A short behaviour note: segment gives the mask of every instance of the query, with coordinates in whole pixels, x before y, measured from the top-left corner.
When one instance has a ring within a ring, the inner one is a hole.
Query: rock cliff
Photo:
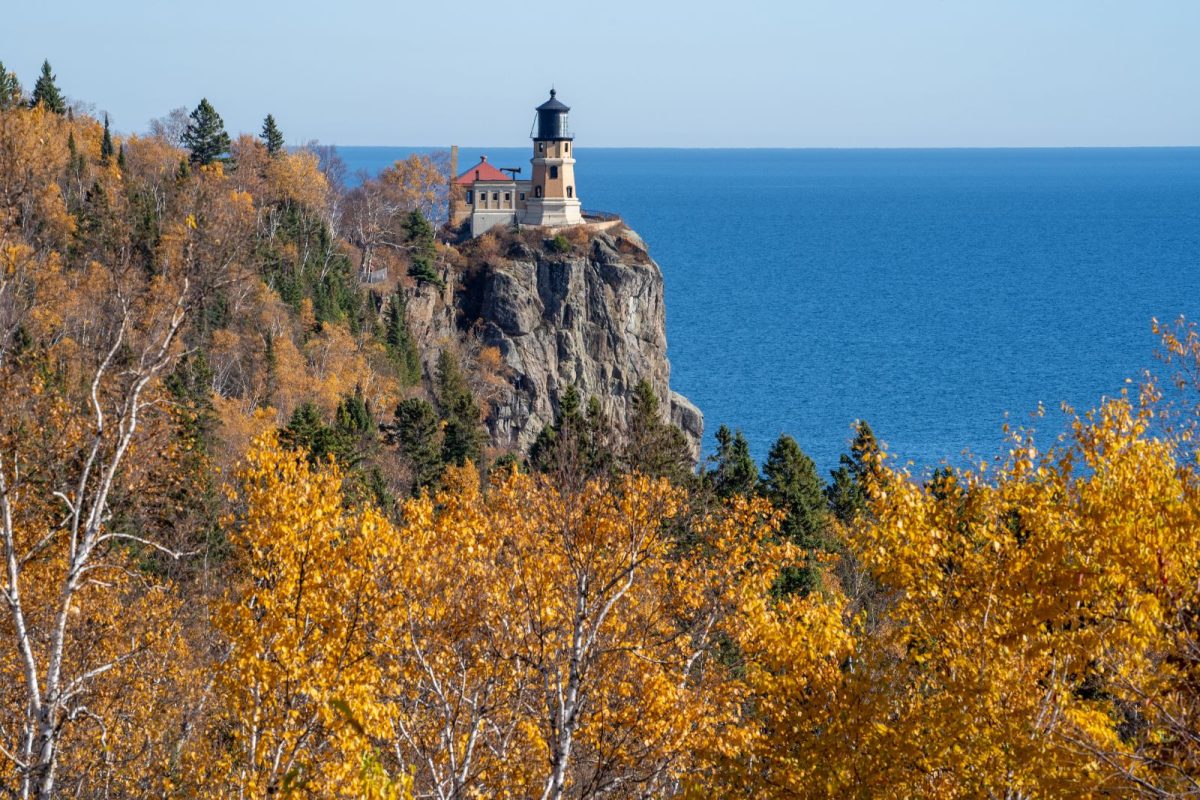
[[[506,368],[508,388],[494,399],[487,423],[494,446],[526,450],[544,426],[553,422],[564,390],[574,384],[583,398],[596,397],[607,415],[622,428],[628,419],[633,388],[645,378],[663,402],[662,413],[683,430],[696,456],[703,428],[703,414],[689,401],[669,388],[663,276],[638,235],[623,229],[584,236],[582,230],[573,231],[569,249],[560,238],[557,245],[535,232],[490,234],[491,241],[470,243],[462,248],[462,262],[446,274],[452,285],[440,294],[431,288],[414,294],[409,300],[409,323],[424,352],[428,371],[435,357],[438,344],[452,335],[467,336],[498,349]]]

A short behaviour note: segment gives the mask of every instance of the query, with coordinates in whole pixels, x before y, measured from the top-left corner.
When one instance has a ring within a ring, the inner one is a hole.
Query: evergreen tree
[[[558,416],[558,429],[575,434],[583,433],[584,419],[580,395],[575,385],[569,385],[565,391],[560,402],[560,412]]]
[[[191,112],[190,121],[183,136],[183,143],[190,153],[190,161],[195,164],[206,165],[223,158],[229,150],[231,142],[220,116],[206,98],[202,98],[197,107]]]
[[[79,151],[72,131],[69,131],[67,143],[68,151],[68,163],[67,165],[68,173],[76,182],[82,179],[86,166],[86,160],[84,155]]]
[[[94,256],[101,257],[106,249],[116,246],[116,236],[114,232],[118,224],[109,201],[108,193],[99,180],[95,180],[84,196],[78,212],[79,224],[75,233],[80,247],[84,248]]]
[[[264,121],[260,137],[264,142],[269,155],[274,156],[282,151],[284,147],[284,138],[275,121],[272,114],[268,114]]]
[[[406,216],[403,226],[406,241],[412,255],[408,274],[419,281],[442,285],[434,266],[436,251],[434,232],[432,226],[418,209],[414,209]]]
[[[319,408],[313,402],[305,402],[295,409],[288,423],[280,432],[280,441],[288,447],[306,451],[309,461],[314,464],[322,463],[332,456],[348,466],[354,466],[353,445],[346,433],[325,423]]]
[[[417,209],[413,209],[406,217],[402,225],[407,242],[414,253],[432,257],[435,253],[433,228],[421,212]]]
[[[758,482],[758,471],[757,466],[750,454],[748,443],[741,431],[733,432],[723,424],[717,431],[717,452],[711,459],[715,464],[714,468],[707,473],[706,478],[718,497],[727,498],[736,495],[748,495],[754,491]]]
[[[532,468],[544,472],[563,466],[561,461],[578,456],[582,444],[580,440],[584,424],[579,393],[575,386],[569,385],[560,399],[558,412],[554,423],[544,427],[530,449],[529,460]]]
[[[320,464],[332,457],[346,470],[346,490],[348,498],[355,502],[372,498],[382,507],[389,506],[392,500],[387,491],[382,475],[377,466],[370,465],[370,460],[376,454],[378,446],[378,428],[360,386],[356,386],[354,393],[343,397],[335,411],[333,424],[327,424],[319,408],[311,402],[306,402],[295,409],[287,425],[280,430],[280,440],[285,446],[306,451],[309,463]]]
[[[419,354],[407,326],[406,301],[402,291],[397,291],[391,298],[385,319],[385,344],[403,382],[408,386],[416,385],[421,380],[421,366]]]
[[[539,432],[537,437],[530,447],[528,455],[528,462],[531,469],[544,472],[549,471],[552,465],[554,455],[558,450],[558,433],[555,424],[545,424]]]
[[[626,445],[621,455],[622,466],[626,471],[637,472],[653,477],[666,477],[676,483],[686,482],[693,474],[693,459],[686,437],[678,427],[662,419],[659,409],[659,400],[649,382],[643,379],[635,386],[631,401],[631,411]]]
[[[109,116],[105,112],[104,117],[103,135],[101,145],[101,163],[107,165],[109,162],[114,152],[114,148],[113,141],[111,136]]]
[[[437,413],[431,404],[419,398],[411,398],[400,402],[395,409],[392,422],[386,429],[387,441],[396,446],[410,467],[412,475],[412,494],[419,494],[423,489],[435,487],[442,472],[442,447]]]
[[[22,91],[19,82],[15,73],[6,70],[2,62],[0,62],[0,111],[10,109],[20,104]]]
[[[117,166],[123,172],[126,167],[126,150],[123,142],[119,147],[118,151]]]
[[[780,436],[771,449],[764,465],[760,492],[786,514],[781,527],[781,535],[807,551],[806,564],[802,567],[786,567],[776,587],[780,593],[807,592],[816,585],[819,574],[815,552],[829,547],[828,534],[829,514],[825,500],[823,483],[811,458],[806,455],[793,438],[785,434]]]
[[[603,474],[612,468],[612,455],[608,449],[611,436],[611,427],[596,398],[590,398],[585,414],[578,390],[572,385],[565,390],[560,401],[555,423],[544,427],[530,449],[529,464],[532,469],[555,474],[559,480],[570,483]]]
[[[585,429],[589,450],[588,454],[593,473],[598,474],[610,473],[614,470],[616,457],[614,450],[615,442],[613,423],[602,409],[599,399],[594,396],[589,399],[585,416]],[[685,469],[690,469],[691,465],[690,455],[681,431],[671,426],[677,432],[684,445],[683,452],[686,457]]]
[[[481,416],[479,408],[462,372],[457,359],[449,350],[443,350],[439,356],[436,378],[436,395],[443,422],[442,463],[461,465],[469,460],[477,462],[481,451],[483,436],[480,422]]]
[[[372,499],[381,508],[391,507],[394,500],[387,488],[382,472],[375,461],[379,447],[379,429],[361,385],[357,384],[353,393],[344,397],[335,412],[334,433],[334,455],[348,471],[347,491],[350,497],[356,500]]]
[[[47,110],[61,115],[67,111],[65,99],[55,83],[55,77],[52,73],[50,63],[46,59],[42,66],[40,75],[36,83],[30,99],[30,107],[36,107],[39,103],[44,105]]]
[[[212,388],[213,373],[203,350],[196,350],[182,356],[171,373],[166,376],[164,383],[174,403],[177,420],[190,446],[200,452],[206,452],[210,449],[219,420],[212,402]]]
[[[878,443],[870,426],[863,420],[856,424],[856,434],[849,453],[840,456],[838,469],[831,472],[831,482],[825,491],[830,510],[837,519],[844,523],[849,523],[866,509],[866,482],[874,467],[874,459],[878,452]]]
[[[347,436],[362,437],[372,437],[376,431],[375,421],[370,411],[370,405],[365,398],[361,384],[357,384],[354,393],[344,398],[337,409],[335,417],[337,430]]]

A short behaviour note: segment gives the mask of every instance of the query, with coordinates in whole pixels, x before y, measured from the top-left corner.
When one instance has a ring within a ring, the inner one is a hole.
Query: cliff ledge
[[[527,450],[544,426],[553,422],[563,393],[573,384],[585,400],[596,396],[606,414],[621,428],[629,419],[633,390],[642,379],[648,380],[662,402],[662,412],[686,434],[695,457],[699,452],[704,416],[688,399],[671,390],[665,326],[664,281],[660,270],[637,233],[622,227],[614,231],[588,234],[582,229],[570,230],[570,239],[545,240],[544,231],[496,232],[461,246],[461,263],[445,275],[456,284],[441,293],[428,286],[409,295],[409,318],[429,372],[439,344],[452,335],[476,338],[481,345],[497,347],[507,370],[508,389],[493,400],[486,424],[495,447]]]

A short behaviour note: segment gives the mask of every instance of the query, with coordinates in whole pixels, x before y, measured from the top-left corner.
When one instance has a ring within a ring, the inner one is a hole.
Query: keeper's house
[[[497,169],[482,156],[480,162],[456,177],[457,189],[451,193],[450,223],[456,227],[469,221],[469,234],[474,237],[497,225],[517,225],[557,227],[585,224],[576,190],[574,172],[573,139],[568,126],[569,107],[557,100],[555,91],[551,90],[549,100],[537,107],[531,138],[533,142],[532,172],[530,180],[516,180],[519,169]]]

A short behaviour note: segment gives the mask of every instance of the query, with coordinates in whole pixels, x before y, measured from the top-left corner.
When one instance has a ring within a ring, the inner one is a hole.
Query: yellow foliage
[[[346,509],[336,467],[315,470],[268,436],[260,440],[239,474],[244,511],[233,538],[246,578],[216,612],[216,624],[232,647],[221,676],[222,695],[229,697],[222,728],[234,731],[236,745],[209,780],[234,784],[251,796],[294,788],[322,796],[351,796],[362,789],[364,758],[391,781],[410,775],[414,792],[461,796],[522,796],[567,790],[585,780],[614,781],[650,795],[667,791],[694,763],[692,746],[721,730],[733,694],[712,652],[716,635],[749,585],[765,587],[783,550],[769,543],[773,518],[762,504],[742,504],[699,525],[685,554],[666,523],[679,513],[682,493],[665,481],[633,476],[609,484],[593,481],[579,494],[563,495],[540,480],[514,472],[500,477],[483,493],[473,468],[450,469],[442,493],[406,503],[398,528],[370,508]]]
[[[294,153],[281,152],[267,160],[266,173],[269,196],[280,202],[294,203],[308,209],[319,210],[324,208],[329,189],[325,177],[319,169],[317,155],[307,151],[299,151]]]
[[[749,602],[739,642],[747,657],[748,715],[736,746],[715,742],[718,795],[735,788],[767,797],[926,796],[944,797],[1126,795],[1134,785],[1180,792],[1200,774],[1197,750],[1182,731],[1196,724],[1196,632],[1192,621],[1200,575],[1200,485],[1189,463],[1177,461],[1173,444],[1150,435],[1151,411],[1117,399],[1074,423],[1069,445],[1041,454],[1030,439],[1016,439],[1008,464],[990,479],[969,470],[922,485],[903,472],[880,468],[869,519],[847,535],[855,555],[874,578],[885,602],[879,619],[852,618],[838,592],[762,609]]]
[[[328,797],[396,796],[380,790],[381,765],[368,769],[364,757],[377,761],[373,741],[381,734],[378,704],[379,665],[370,655],[378,621],[372,616],[374,571],[389,524],[371,508],[352,513],[342,506],[341,476],[335,468],[314,472],[305,461],[279,448],[272,434],[262,438],[238,474],[246,515],[233,530],[230,538],[243,565],[243,581],[215,611],[214,625],[232,647],[218,675],[222,714],[233,742],[214,764],[197,764],[201,790],[223,798],[232,789],[249,798],[278,793]]]

